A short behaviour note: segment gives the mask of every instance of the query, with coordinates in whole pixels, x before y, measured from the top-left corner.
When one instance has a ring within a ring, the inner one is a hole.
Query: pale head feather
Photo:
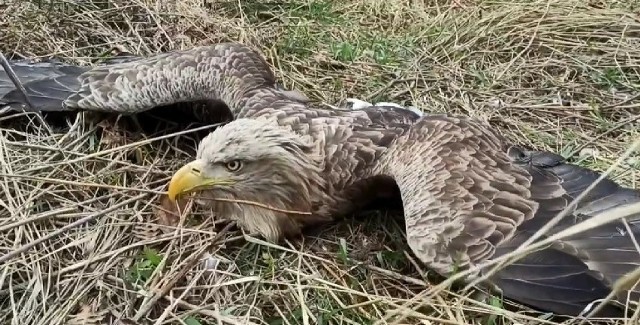
[[[324,179],[320,174],[322,170],[321,160],[317,158],[316,145],[287,128],[280,126],[274,121],[263,119],[238,119],[218,128],[202,140],[197,151],[197,158],[207,163],[202,173],[207,177],[231,182],[203,190],[197,195],[202,198],[197,202],[211,208],[216,215],[234,220],[242,227],[251,233],[259,233],[269,241],[277,241],[284,235],[299,233],[304,218],[309,216],[288,214],[246,204],[215,201],[206,198],[217,198],[247,200],[262,203],[278,209],[311,212],[314,207],[314,200],[321,198],[325,183]],[[232,161],[239,161],[243,166],[238,171],[230,171],[225,165]]]

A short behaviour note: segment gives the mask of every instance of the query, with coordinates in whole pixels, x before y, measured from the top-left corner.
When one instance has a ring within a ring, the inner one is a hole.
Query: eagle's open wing
[[[462,117],[427,116],[412,125],[406,133],[396,139],[381,159],[376,173],[393,177],[400,190],[404,207],[408,243],[418,258],[432,268],[444,275],[511,252],[555,216],[599,177],[598,173],[563,162],[559,156],[542,152],[526,152],[507,145],[505,140],[477,121]],[[565,239],[532,254],[504,268],[490,279],[507,297],[533,307],[562,314],[577,315],[592,301],[606,297],[615,281],[640,266],[640,255],[634,242],[640,241],[640,214],[627,219],[628,229],[622,221],[617,221]],[[603,180],[549,233],[555,233],[586,219],[598,213],[621,205],[640,201],[640,191],[624,188],[609,180]],[[640,298],[640,287],[632,291],[632,302]]]
[[[11,66],[24,86],[36,111],[87,110],[129,114],[142,112],[156,107],[179,103],[201,101],[215,101],[223,103],[229,108],[234,117],[246,110],[257,110],[277,100],[304,101],[304,96],[295,91],[287,91],[278,86],[274,75],[268,64],[259,53],[244,45],[233,43],[221,43],[216,45],[198,47],[186,50],[163,53],[144,58],[115,59],[105,64],[91,67],[80,67],[57,62],[32,63],[24,60],[13,62]],[[0,110],[29,110],[22,95],[3,69],[0,73]]]

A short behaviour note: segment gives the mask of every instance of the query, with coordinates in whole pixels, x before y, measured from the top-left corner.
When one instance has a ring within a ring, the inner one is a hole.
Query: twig
[[[94,188],[99,188],[117,190],[138,192],[152,194],[165,194],[165,191],[154,190],[141,188],[136,188],[123,186],[103,184],[71,181],[59,179],[44,177],[24,175],[20,175],[0,173],[0,177],[17,178],[27,180],[33,180],[38,181],[49,182],[53,184],[61,184]]]
[[[190,291],[207,269],[201,269],[193,278],[188,285],[180,295],[170,303],[170,305],[166,307],[162,314],[158,317],[154,323],[154,325],[161,325],[171,312],[171,311],[179,302],[184,300],[184,298]]]
[[[606,307],[608,303],[614,299],[616,295],[622,292],[626,291],[630,291],[634,289],[640,279],[640,266],[634,270],[628,273],[619,278],[613,285],[611,291],[608,295],[599,305],[586,315],[578,325],[582,325],[586,320],[595,316],[599,312]]]
[[[311,212],[307,212],[292,210],[281,209],[257,202],[248,200],[234,199],[215,198],[203,197],[196,197],[199,199],[216,201],[236,203],[251,205],[261,207],[266,209],[284,213],[293,214],[307,215],[311,215]]]
[[[212,310],[200,307],[201,306],[194,305],[184,301],[171,297],[166,297],[164,298],[170,302],[174,302],[175,301],[177,305],[187,310],[193,311],[194,313],[198,313],[205,316],[211,317],[223,322],[235,325],[240,325],[240,324],[244,325],[249,324],[258,324],[256,323],[251,323],[247,320],[245,320],[241,323],[235,320],[231,319],[226,316],[222,315],[216,310]]]
[[[58,215],[72,212],[76,211],[77,207],[76,206],[72,207],[67,207],[56,210],[48,211],[34,217],[25,218],[12,223],[7,224],[0,226],[0,234],[14,228],[20,226],[38,221],[44,219],[52,218]]]
[[[19,79],[15,72],[9,64],[9,62],[0,50],[0,63],[10,79],[14,84],[24,98],[25,102],[31,111],[35,111],[35,107],[30,100],[30,98],[28,97],[26,89]]]
[[[375,272],[378,272],[390,277],[413,284],[421,286],[430,286],[427,282],[411,277],[400,274],[396,272],[378,267],[374,265],[365,265],[366,268],[371,270]]]
[[[219,232],[214,236],[209,245],[203,246],[195,253],[193,258],[185,265],[181,271],[177,274],[148,300],[146,304],[140,307],[133,319],[136,323],[154,306],[157,301],[168,293],[182,277],[196,265],[201,259],[205,252],[217,244],[224,234],[226,234],[231,227],[236,223],[230,222]]]
[[[37,111],[31,101],[24,86],[14,71],[9,64],[9,62],[0,50],[0,63],[10,79],[18,90],[19,90],[31,112],[35,113],[38,118],[40,123],[46,128],[49,134],[52,134],[51,130],[46,122],[45,122],[41,112]],[[27,113],[22,106],[21,105],[22,112]]]
[[[414,78],[403,78],[399,79],[396,79],[392,80],[386,84],[386,85],[370,94],[364,97],[365,100],[370,102],[372,99],[376,97],[382,93],[387,91],[392,87],[399,83],[412,81],[416,79]]]
[[[635,100],[640,99],[640,94],[636,94],[636,95],[621,101],[620,102],[605,106],[604,106],[600,109],[607,109],[614,108],[625,105]]]
[[[123,151],[123,150],[140,146],[161,140],[185,134],[197,132],[199,131],[216,127],[223,123],[217,123],[172,133],[146,139],[120,146],[96,152],[65,161],[57,162],[42,166],[35,167],[24,171],[24,173],[31,173],[60,165],[67,165],[97,157],[111,153]]]
[[[640,114],[630,119],[624,120],[615,125],[604,132],[599,134],[591,140],[586,142],[579,146],[568,155],[568,157],[571,157],[578,153],[587,146],[595,143],[599,140],[613,132],[640,119]]]
[[[31,248],[55,237],[71,229],[79,226],[96,218],[119,209],[127,204],[132,203],[143,198],[149,194],[145,193],[131,198],[114,205],[106,209],[78,220],[61,228],[25,245],[6,254],[0,257],[0,265],[1,265],[10,259],[18,255],[23,253]]]

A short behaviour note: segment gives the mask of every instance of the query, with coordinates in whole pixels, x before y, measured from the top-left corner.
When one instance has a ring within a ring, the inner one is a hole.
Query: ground
[[[303,242],[271,245],[231,228],[210,245],[222,227],[221,221],[196,211],[179,229],[158,225],[158,200],[172,172],[192,154],[197,141],[192,127],[178,135],[175,124],[157,119],[154,130],[144,132],[114,118],[81,114],[47,129],[36,118],[27,124],[19,116],[0,117],[0,186],[7,195],[0,198],[0,252],[19,252],[9,261],[0,262],[0,321],[15,324],[373,324],[380,321],[392,324],[556,324],[546,316],[496,297],[475,301],[471,293],[452,289],[428,297],[418,296],[441,280],[417,264],[404,243],[402,220],[392,213],[368,213],[341,221],[306,235]],[[573,161],[603,171],[613,165],[640,135],[638,88],[640,79],[640,22],[635,1],[550,0],[546,1],[391,1],[379,0],[219,1],[197,0],[175,1],[127,0],[36,2],[0,0],[0,50],[5,54],[40,58],[53,55],[63,61],[84,65],[119,51],[143,55],[223,41],[240,41],[262,50],[285,88],[298,89],[314,100],[340,106],[348,97],[413,105],[426,112],[460,113],[482,118],[516,142],[532,148],[553,150]],[[628,186],[637,184],[640,161],[637,154],[616,164],[611,175]],[[192,265],[203,249],[209,266]],[[41,239],[33,248],[24,246]]]

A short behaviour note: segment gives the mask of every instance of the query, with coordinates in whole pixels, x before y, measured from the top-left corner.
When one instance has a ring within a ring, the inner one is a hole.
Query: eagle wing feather
[[[414,252],[423,262],[444,275],[451,274],[456,267],[466,268],[512,252],[563,210],[601,175],[597,172],[565,162],[560,156],[546,152],[526,151],[509,145],[507,141],[478,121],[463,117],[433,115],[424,117],[411,126],[407,132],[397,138],[379,160],[375,173],[392,177],[398,184],[404,207],[408,243]],[[640,241],[640,213],[621,221],[616,221],[556,242],[505,267],[488,279],[507,297],[536,308],[575,316],[592,302],[606,297],[616,280],[640,267],[640,256],[635,243]],[[626,204],[640,202],[640,191],[622,187],[609,179],[604,179],[593,188],[545,237],[559,232],[598,213]],[[629,291],[632,301],[640,298],[640,287]],[[605,315],[620,314],[620,310],[608,307],[603,310]],[[623,292],[618,298],[627,298]]]

